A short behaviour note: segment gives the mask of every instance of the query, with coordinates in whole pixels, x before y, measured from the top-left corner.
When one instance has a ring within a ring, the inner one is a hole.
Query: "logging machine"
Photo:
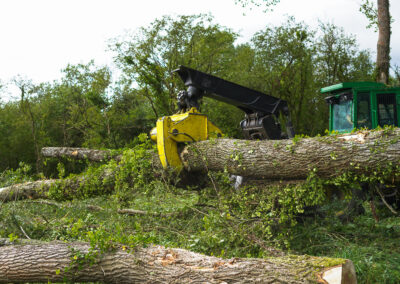
[[[182,167],[178,149],[179,143],[199,141],[223,136],[221,130],[209,120],[206,115],[199,113],[199,100],[205,96],[234,105],[245,112],[245,119],[239,123],[246,139],[276,139],[292,138],[294,134],[287,102],[283,100],[190,68],[181,66],[172,72],[178,74],[187,87],[186,91],[179,92],[177,96],[179,113],[159,118],[150,134],[153,141],[157,143],[158,153],[163,167],[172,167],[178,169]],[[366,128],[371,129],[381,126],[390,125],[399,126],[400,118],[400,88],[390,88],[381,83],[369,82],[349,82],[330,86],[321,89],[321,93],[329,95],[325,98],[329,105],[330,115],[329,130],[343,133],[350,132],[354,129]],[[280,120],[285,121],[286,133],[282,133]]]
[[[221,137],[222,133],[220,129],[208,120],[207,116],[199,112],[199,100],[203,97],[209,97],[227,103],[234,105],[245,112],[245,119],[239,123],[246,139],[281,139],[285,137],[293,137],[294,133],[290,118],[290,113],[286,101],[245,87],[199,71],[181,65],[180,68],[172,72],[179,74],[188,90],[179,92],[177,97],[179,113],[173,115],[160,118],[150,133],[151,139],[156,142],[161,163],[165,167],[181,168],[182,166],[178,151],[178,143],[199,141],[208,139],[212,137]],[[286,121],[286,134],[282,134],[279,118],[280,115],[284,116]]]

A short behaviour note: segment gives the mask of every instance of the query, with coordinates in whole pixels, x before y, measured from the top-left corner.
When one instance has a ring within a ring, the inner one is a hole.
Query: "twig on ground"
[[[381,198],[383,202],[386,206],[393,214],[397,215],[399,213],[389,204],[388,204],[384,196],[380,190],[378,186],[376,186],[376,189]]]

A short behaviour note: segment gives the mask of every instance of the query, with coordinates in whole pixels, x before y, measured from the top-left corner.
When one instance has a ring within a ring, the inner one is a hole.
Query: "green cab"
[[[325,99],[329,105],[329,111],[330,115],[329,124],[329,131],[336,131],[342,133],[350,132],[355,128],[359,129],[363,128],[372,129],[388,125],[399,126],[400,116],[400,87],[388,87],[382,83],[370,82],[347,82],[326,87],[321,89],[321,93],[329,95]]]

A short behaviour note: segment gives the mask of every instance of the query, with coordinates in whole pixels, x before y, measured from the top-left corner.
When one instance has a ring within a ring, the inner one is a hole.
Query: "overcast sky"
[[[240,41],[248,41],[254,33],[268,25],[278,25],[284,22],[287,15],[295,16],[297,21],[303,21],[312,27],[316,27],[319,20],[328,21],[344,28],[347,33],[356,35],[361,48],[370,49],[375,54],[377,35],[374,31],[366,29],[367,21],[359,11],[360,0],[282,0],[275,8],[273,12],[263,13],[261,8],[245,9],[235,4],[235,0],[204,0],[200,1],[180,0],[147,0],[143,1],[125,0],[0,0],[0,79],[3,83],[18,74],[31,79],[36,83],[55,80],[61,77],[60,71],[68,64],[86,63],[92,59],[99,65],[103,64],[112,65],[112,53],[107,51],[107,40],[123,34],[128,30],[134,30],[141,26],[147,26],[155,19],[165,15],[184,15],[203,13],[211,13],[218,23],[242,34]],[[391,13],[395,21],[392,27],[391,45],[392,49],[392,64],[400,65],[400,0],[391,0]]]

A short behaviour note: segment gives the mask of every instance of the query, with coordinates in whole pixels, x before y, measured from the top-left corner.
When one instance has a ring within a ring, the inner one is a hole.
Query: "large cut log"
[[[377,170],[391,166],[400,166],[400,128],[368,131],[361,131],[353,134],[306,138],[299,138],[287,140],[269,140],[259,141],[220,139],[193,143],[185,147],[181,154],[181,158],[184,163],[185,169],[189,171],[210,170],[226,170],[232,174],[265,179],[292,180],[306,179],[311,171],[315,172],[319,177],[328,178],[340,175],[345,171],[357,174],[370,174]]]
[[[12,245],[0,239],[0,283],[19,283],[32,282],[39,283],[58,282],[90,282],[113,283],[316,283],[356,283],[355,270],[351,261],[342,259],[334,259],[305,256],[286,256],[263,259],[245,258],[224,259],[207,256],[182,249],[173,249],[160,246],[153,246],[146,248],[135,248],[130,252],[123,246],[104,252],[93,250],[89,254],[90,244],[84,243],[64,243],[60,242]],[[84,257],[88,252],[90,257]]]
[[[226,170],[232,174],[250,177],[257,179],[280,180],[303,180],[307,178],[308,174],[312,171],[322,178],[328,178],[339,175],[346,171],[357,173],[368,173],[389,165],[396,166],[400,165],[400,128],[392,129],[365,131],[350,134],[308,138],[297,138],[285,140],[268,140],[258,141],[227,139],[220,139],[204,141],[189,144],[181,151],[180,156],[186,170],[192,172],[211,170],[221,171]],[[109,156],[109,152],[105,151],[71,148],[62,148],[58,151],[53,148],[54,155],[48,150],[42,150],[43,155],[50,157],[66,156],[71,157],[84,157],[89,159],[93,156],[99,156],[101,160]],[[161,167],[156,153],[153,159],[157,167]]]

